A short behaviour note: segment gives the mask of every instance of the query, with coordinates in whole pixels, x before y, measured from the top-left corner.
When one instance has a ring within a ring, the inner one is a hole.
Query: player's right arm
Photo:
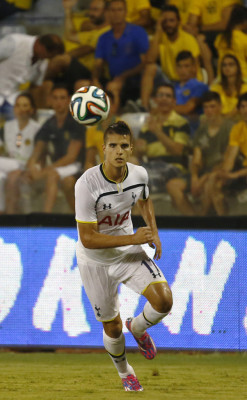
[[[129,245],[138,245],[146,243],[149,243],[153,241],[153,235],[152,231],[150,227],[142,227],[137,230],[135,234],[130,235],[110,236],[112,235],[103,234],[98,232],[98,227],[97,223],[82,223],[78,222],[78,227],[80,239],[84,247],[91,249],[99,249],[119,247]]]

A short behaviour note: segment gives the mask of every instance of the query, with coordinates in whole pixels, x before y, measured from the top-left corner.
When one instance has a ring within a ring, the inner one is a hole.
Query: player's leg
[[[146,359],[151,359],[155,357],[157,351],[154,343],[151,337],[146,331],[146,329],[158,323],[170,312],[172,305],[172,294],[168,284],[163,274],[154,261],[149,258],[146,254],[142,252],[138,255],[136,260],[131,263],[132,276],[126,283],[126,285],[135,291],[144,295],[148,301],[146,303],[142,312],[137,317],[126,319],[126,326],[133,335],[138,344],[139,349]]]
[[[128,364],[126,356],[125,345],[125,337],[122,332],[122,321],[119,315],[112,321],[103,322],[103,328],[104,326],[103,334],[103,338],[104,346],[109,355],[113,362],[123,383],[124,389],[127,391],[143,391],[142,387],[136,377],[133,368]]]
[[[125,352],[125,338],[122,332],[122,322],[119,315],[119,307],[117,290],[119,282],[110,275],[108,273],[109,267],[99,264],[87,259],[80,257],[80,252],[77,248],[77,257],[78,265],[85,290],[94,311],[96,319],[103,323],[103,341],[105,348],[113,362],[123,383],[124,387],[126,391],[140,391],[142,389],[135,375],[133,368],[128,364]]]

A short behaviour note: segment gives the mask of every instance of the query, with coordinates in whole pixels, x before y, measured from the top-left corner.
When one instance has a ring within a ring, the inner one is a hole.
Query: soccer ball
[[[110,102],[109,98],[105,92],[101,89],[95,86],[85,86],[77,90],[73,95],[71,99],[70,106],[70,111],[73,117],[78,123],[86,125],[93,125],[102,121],[106,119],[109,113],[110,109]]]

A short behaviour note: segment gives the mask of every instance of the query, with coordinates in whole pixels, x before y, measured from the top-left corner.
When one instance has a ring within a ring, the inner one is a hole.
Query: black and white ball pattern
[[[98,123],[101,121],[106,119],[109,113],[110,109],[110,102],[109,98],[105,92],[101,89],[95,86],[86,86],[82,87],[74,93],[71,99],[70,106],[70,111],[73,117],[78,123],[86,125],[93,125]]]

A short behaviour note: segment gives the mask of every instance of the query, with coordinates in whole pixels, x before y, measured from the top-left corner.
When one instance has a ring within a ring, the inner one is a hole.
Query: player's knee
[[[154,305],[153,306],[156,310],[157,311],[161,313],[169,313],[172,307],[173,303],[172,293],[168,285],[163,289],[162,293],[156,301]]]
[[[107,322],[103,322],[103,325],[105,333],[109,336],[113,338],[117,338],[121,335],[122,329],[122,321],[119,316],[117,318],[112,321]]]

